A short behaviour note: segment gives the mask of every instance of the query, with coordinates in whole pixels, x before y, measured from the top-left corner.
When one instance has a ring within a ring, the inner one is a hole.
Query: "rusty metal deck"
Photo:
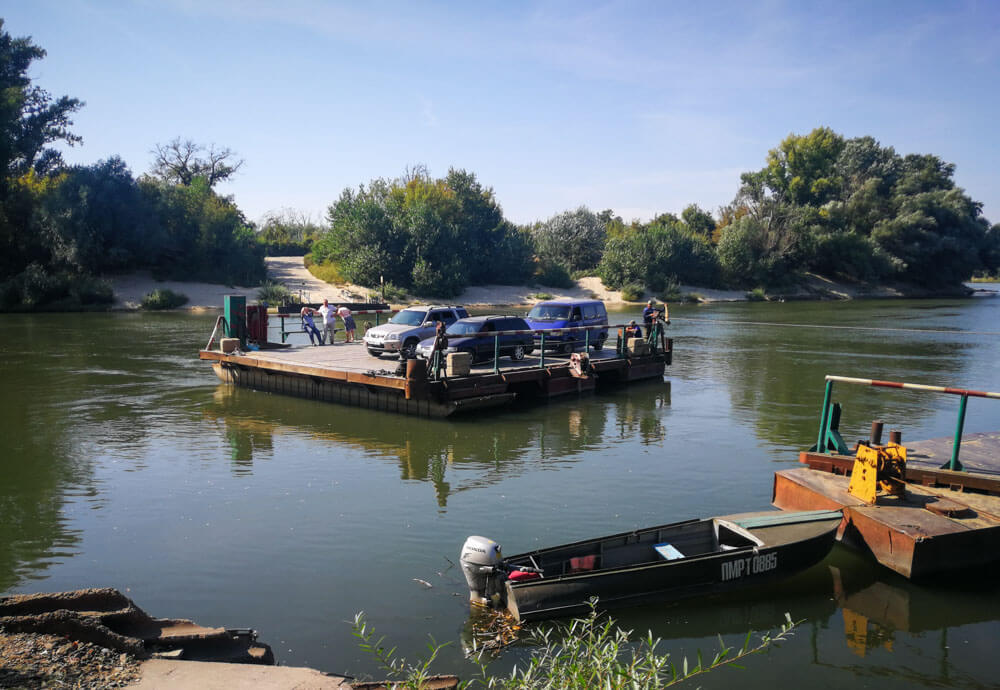
[[[784,510],[843,509],[845,517],[838,535],[842,542],[869,552],[882,564],[907,577],[918,578],[1000,562],[1000,432],[963,436],[961,460],[967,471],[955,472],[939,468],[950,458],[952,438],[907,443],[906,496],[899,498],[880,496],[874,505],[868,505],[848,493],[849,477],[854,457],[803,452],[799,460],[808,467],[775,472],[772,503]]]

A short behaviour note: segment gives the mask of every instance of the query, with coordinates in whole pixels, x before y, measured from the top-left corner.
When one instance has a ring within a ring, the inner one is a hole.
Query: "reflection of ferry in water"
[[[332,419],[328,407],[276,396],[260,396],[240,388],[220,385],[214,390],[212,403],[200,409],[204,418],[219,426],[229,444],[234,474],[252,474],[254,463],[272,457],[275,438],[306,436],[327,446],[347,446],[398,464],[401,479],[432,482],[439,506],[446,506],[449,495],[484,487],[521,474],[533,466],[557,461],[561,465],[576,462],[587,450],[603,440],[626,438],[644,445],[660,443],[666,434],[661,411],[671,405],[671,382],[648,381],[596,397],[586,406],[540,405],[505,417],[503,421],[484,429],[473,420],[445,423],[429,419],[416,424],[385,424],[386,418],[348,407]],[[456,469],[489,470],[458,474]],[[448,482],[449,475],[461,476],[461,481]]]

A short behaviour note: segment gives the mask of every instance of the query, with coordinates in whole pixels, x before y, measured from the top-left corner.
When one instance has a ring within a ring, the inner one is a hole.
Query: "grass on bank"
[[[798,624],[786,613],[786,621],[775,631],[764,632],[755,643],[750,630],[739,649],[728,645],[718,636],[719,650],[707,660],[698,649],[694,661],[684,657],[675,665],[669,652],[662,651],[663,641],[649,632],[640,640],[632,640],[632,632],[619,629],[614,619],[597,612],[597,599],[591,599],[589,614],[565,624],[535,628],[524,642],[534,648],[526,664],[516,667],[506,675],[491,675],[488,669],[489,658],[483,650],[474,650],[470,655],[480,667],[480,676],[459,683],[460,688],[484,687],[493,690],[587,690],[600,687],[611,690],[639,688],[653,690],[669,687],[727,665],[743,669],[737,662],[786,640]],[[432,675],[431,666],[447,643],[439,644],[431,638],[427,658],[411,662],[396,654],[396,647],[386,649],[384,636],[378,638],[362,612],[356,615],[352,628],[361,649],[375,658],[382,669],[398,687],[414,690],[424,689]]]

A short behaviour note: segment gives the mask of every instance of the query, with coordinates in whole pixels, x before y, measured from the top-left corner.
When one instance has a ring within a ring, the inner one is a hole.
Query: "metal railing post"
[[[544,330],[541,332],[540,345],[540,363],[539,367],[544,369],[545,363],[545,339],[546,333]]]
[[[590,331],[589,329],[585,331],[585,347],[584,352],[589,352],[590,343],[589,342]]]
[[[828,379],[826,382],[824,398],[821,414],[820,423],[816,447],[818,453],[826,453],[826,429],[829,412],[830,400],[832,395],[833,381]]]
[[[499,374],[499,334],[495,335],[494,350],[494,374]]]
[[[960,400],[959,412],[954,439],[951,458],[947,469],[953,471],[962,471],[963,467],[959,461],[959,456],[961,445],[961,441],[964,425],[968,395],[962,394]]]

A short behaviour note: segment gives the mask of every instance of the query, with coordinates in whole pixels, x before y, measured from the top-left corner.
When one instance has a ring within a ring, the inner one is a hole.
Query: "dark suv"
[[[448,342],[446,353],[459,352],[471,353],[473,362],[493,359],[496,346],[497,332],[523,331],[523,334],[499,335],[499,356],[508,356],[515,361],[519,361],[532,352],[534,341],[530,328],[523,318],[497,315],[486,315],[459,319],[449,326],[446,331]],[[434,338],[428,338],[420,343],[417,348],[417,356],[426,359],[430,359]]]

